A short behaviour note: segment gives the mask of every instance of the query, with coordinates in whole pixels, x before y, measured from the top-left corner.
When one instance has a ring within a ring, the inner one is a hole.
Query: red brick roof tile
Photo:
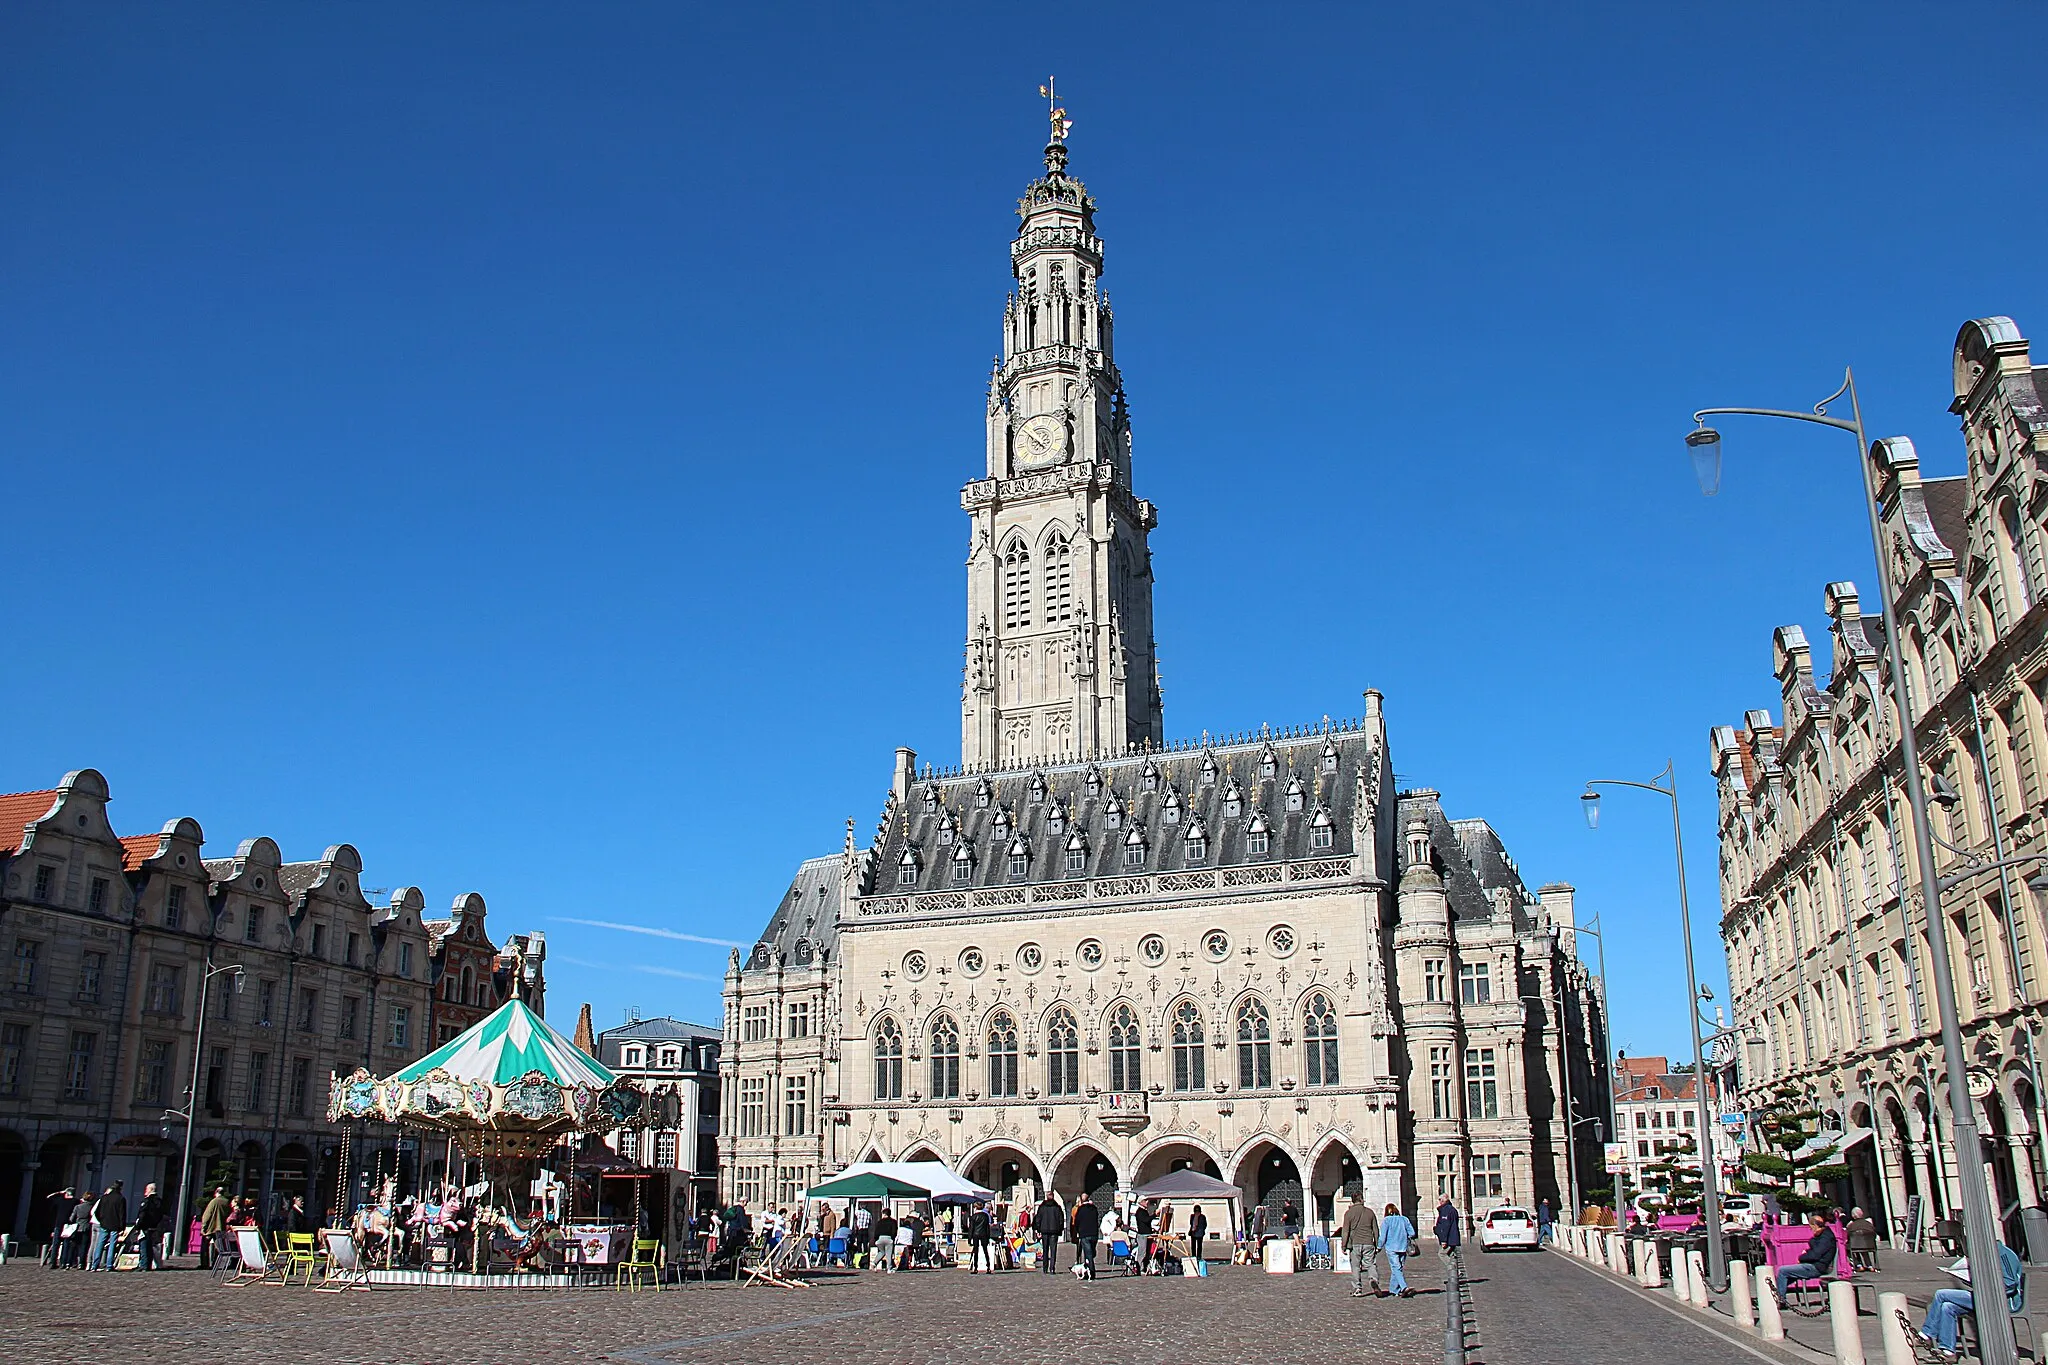
[[[124,852],[123,861],[124,871],[136,871],[145,860],[156,855],[160,847],[162,837],[158,834],[118,836]]]
[[[0,853],[16,852],[24,842],[26,826],[49,812],[60,793],[55,789],[40,791],[6,794],[0,794]]]

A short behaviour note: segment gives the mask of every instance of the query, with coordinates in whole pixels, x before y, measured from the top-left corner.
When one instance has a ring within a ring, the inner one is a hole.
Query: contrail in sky
[[[748,945],[733,941],[690,934],[661,928],[618,922],[563,916],[550,916],[557,922],[567,923],[633,933],[678,941],[738,949],[745,949]]]
[[[601,963],[582,959],[562,957],[557,960],[570,964],[600,970],[614,970],[622,966],[639,972],[660,975],[697,982],[716,983],[720,979],[705,975],[651,965],[634,963]]]

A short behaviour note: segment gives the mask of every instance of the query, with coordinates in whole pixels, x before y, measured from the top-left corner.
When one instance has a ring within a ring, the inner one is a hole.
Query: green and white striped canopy
[[[562,1088],[584,1086],[600,1092],[616,1084],[616,1075],[574,1045],[516,998],[438,1049],[394,1074],[394,1081],[416,1083],[438,1069],[459,1082],[479,1081],[496,1086],[508,1085],[536,1071]]]

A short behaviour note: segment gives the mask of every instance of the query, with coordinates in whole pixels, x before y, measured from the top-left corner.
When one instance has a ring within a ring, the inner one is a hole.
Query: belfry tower
[[[1149,532],[1157,522],[1155,507],[1132,493],[1131,440],[1126,399],[1114,359],[1112,312],[1099,284],[1104,249],[1093,228],[1094,202],[1081,182],[1067,175],[1066,112],[1054,104],[1044,173],[1017,204],[1021,225],[1009,251],[1016,284],[1003,313],[1003,350],[991,376],[987,401],[986,475],[963,488],[962,505],[971,520],[962,721],[962,761],[969,764],[1087,756],[1163,739],[1161,697],[1155,660]]]

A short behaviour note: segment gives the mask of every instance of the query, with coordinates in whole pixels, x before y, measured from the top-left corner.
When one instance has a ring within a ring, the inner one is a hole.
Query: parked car
[[[1759,1222],[1759,1211],[1756,1204],[1749,1196],[1738,1194],[1726,1194],[1721,1196],[1720,1204],[1724,1231],[1750,1231],[1755,1229]]]
[[[1487,1251],[1510,1248],[1537,1249],[1539,1244],[1538,1228],[1534,1214],[1525,1208],[1502,1206],[1486,1212],[1480,1223],[1479,1240],[1482,1250]]]

